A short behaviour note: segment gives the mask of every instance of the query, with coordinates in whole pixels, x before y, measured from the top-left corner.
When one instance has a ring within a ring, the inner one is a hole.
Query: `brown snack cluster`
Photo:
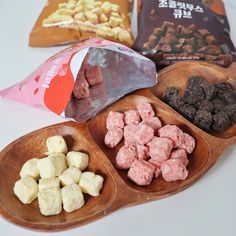
[[[124,17],[120,10],[120,5],[112,3],[108,1],[103,2],[96,0],[70,0],[67,2],[59,4],[57,9],[43,20],[42,25],[44,27],[48,27],[57,26],[63,28],[70,28],[82,33],[95,33],[96,36],[112,39],[116,40],[129,45],[132,43],[132,37],[130,31],[125,27],[124,22]]]
[[[149,37],[147,42],[145,42],[143,46],[145,54],[149,55],[149,54],[158,59],[166,61],[170,60],[172,61],[189,59],[190,60],[206,60],[213,63],[219,64],[227,68],[232,62],[232,56],[229,47],[225,44],[219,45],[216,38],[206,29],[199,29],[194,23],[186,27],[180,24],[175,24],[171,22],[165,21],[161,27],[154,28],[153,32]]]
[[[232,125],[236,123],[236,92],[229,83],[225,82],[214,85],[209,83],[205,78],[198,76],[193,76],[188,79],[188,82],[184,94],[184,96],[180,96],[178,88],[172,87],[168,87],[165,92],[163,96],[163,100],[189,120],[195,124],[199,127],[205,130],[211,130],[215,131],[220,132],[224,131]]]

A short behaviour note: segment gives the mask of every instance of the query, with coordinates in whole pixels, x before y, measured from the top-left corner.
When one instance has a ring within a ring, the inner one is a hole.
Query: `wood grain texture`
[[[224,70],[217,71],[215,66],[208,68],[210,64],[198,63],[198,69],[193,63],[188,63],[187,66],[183,63],[180,69],[177,65],[164,70],[159,73],[159,83],[155,88],[140,90],[126,96],[105,109],[87,123],[83,124],[72,122],[67,122],[54,125],[37,130],[18,139],[7,146],[0,154],[0,171],[2,178],[0,178],[0,214],[9,221],[18,225],[36,230],[45,231],[59,231],[83,225],[98,219],[109,214],[122,207],[143,203],[166,197],[183,190],[194,183],[211,168],[219,158],[221,154],[228,146],[236,143],[236,127],[234,126],[224,133],[220,135],[208,134],[192,124],[159,99],[167,85],[174,83],[184,87],[186,82],[185,77],[195,71],[198,73],[207,74],[211,81],[215,81],[216,78],[225,81],[228,77]],[[115,166],[114,161],[117,152],[122,143],[113,149],[106,148],[103,141],[106,131],[105,123],[107,115],[110,110],[117,111],[124,111],[130,109],[135,109],[137,104],[142,101],[146,101],[152,104],[157,116],[159,116],[163,124],[175,124],[195,138],[196,142],[196,148],[189,158],[189,166],[188,164],[189,175],[187,179],[183,181],[167,182],[160,177],[156,179],[147,187],[142,187],[135,185],[132,181],[127,178],[127,171],[118,170]],[[47,217],[40,214],[37,200],[28,205],[23,205],[13,193],[13,187],[15,182],[20,178],[19,173],[22,166],[25,161],[34,157],[39,158],[45,157],[46,147],[45,142],[47,138],[56,134],[62,135],[65,139],[68,145],[69,150],[83,151],[89,154],[90,158],[89,169],[103,176],[105,180],[103,189],[100,196],[96,197],[85,196],[86,202],[84,207],[72,213],[67,213],[63,211],[59,215]],[[174,73],[175,67],[177,67],[177,72]]]

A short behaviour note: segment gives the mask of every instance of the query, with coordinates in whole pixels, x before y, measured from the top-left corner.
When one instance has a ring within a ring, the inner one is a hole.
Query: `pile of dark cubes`
[[[165,92],[163,96],[163,100],[189,120],[199,127],[207,131],[213,130],[218,132],[226,130],[231,125],[236,123],[236,92],[229,83],[225,82],[220,83],[215,85],[211,84],[205,79],[199,76],[191,76],[188,80],[184,93],[184,97],[179,95],[179,89],[175,87],[168,87]]]

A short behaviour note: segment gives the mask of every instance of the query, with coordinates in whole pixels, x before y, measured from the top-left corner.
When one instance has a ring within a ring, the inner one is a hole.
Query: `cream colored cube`
[[[120,8],[121,7],[117,4],[112,4],[111,7],[111,11],[116,12],[118,12]]]
[[[99,17],[99,21],[103,23],[108,22],[108,18],[103,12]]]
[[[36,180],[40,179],[39,178],[39,170],[37,166],[37,163],[39,159],[35,158],[34,158],[32,159],[31,159],[25,162],[21,169],[20,174],[21,178],[23,178],[27,176],[30,176]]]
[[[93,23],[97,23],[98,21],[98,16],[94,13],[91,11],[87,11],[86,10],[85,15],[88,21],[92,22]]]
[[[61,183],[63,186],[70,185],[75,183],[79,183],[80,178],[82,174],[82,173],[78,168],[74,167],[70,167],[64,171],[60,176],[59,174],[59,180],[60,178]]]
[[[110,12],[112,8],[112,4],[110,2],[106,1],[102,4],[101,9],[104,13],[109,13]]]
[[[28,176],[26,176],[16,182],[13,189],[15,194],[19,199],[22,203],[27,204],[31,203],[33,200],[37,198],[38,192],[38,187],[37,183],[32,177]]]
[[[60,213],[62,209],[62,204],[61,193],[57,186],[53,188],[44,189],[38,193],[38,201],[41,214],[47,216],[52,215],[56,215]]]
[[[121,29],[121,30],[118,35],[118,39],[123,42],[130,42],[131,40],[131,36],[129,32],[127,30]]]
[[[73,166],[78,168],[82,171],[85,170],[88,166],[89,161],[89,157],[86,153],[74,151],[71,151],[67,153],[66,158],[67,164],[70,168],[71,167]]]
[[[119,26],[122,22],[123,21],[122,18],[116,17],[111,16],[108,23],[109,23],[109,26],[114,27]]]
[[[80,20],[85,21],[86,20],[85,16],[83,12],[81,12],[77,13],[74,17],[76,20]]]
[[[82,192],[90,194],[92,196],[98,196],[101,189],[102,189],[103,185],[104,178],[99,175],[95,175],[94,173],[90,172],[83,172],[80,179],[79,185],[82,191]]]
[[[112,37],[114,36],[112,31],[111,28],[112,27],[104,26],[99,26],[96,31],[96,35],[98,36],[105,37]],[[104,25],[106,24],[105,22]]]
[[[39,169],[40,177],[43,178],[48,179],[53,177],[58,176],[67,168],[65,157],[66,156],[62,153],[54,153],[45,158],[39,159],[37,163],[38,169]]]
[[[46,144],[49,154],[56,153],[67,153],[67,146],[65,141],[61,135],[57,135],[50,137],[46,140]]]
[[[60,188],[60,182],[58,177],[53,177],[55,178],[45,179],[40,179],[39,181],[38,188],[39,186],[39,191],[41,191],[45,189],[57,187],[58,188]]]
[[[66,186],[61,189],[61,193],[62,197],[63,207],[65,211],[70,212],[74,211],[80,208],[84,205],[84,197],[82,192],[81,191],[80,187],[76,184],[71,184],[73,185]]]

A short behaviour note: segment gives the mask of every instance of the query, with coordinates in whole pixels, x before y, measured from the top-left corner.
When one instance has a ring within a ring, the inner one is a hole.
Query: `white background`
[[[183,236],[188,235],[195,236],[204,235],[209,236],[236,235],[235,221],[236,216],[236,147],[235,145],[223,153],[222,157],[208,173],[195,184],[186,190],[173,196],[158,201],[119,210],[106,217],[85,226],[56,234],[60,235],[111,235],[119,235],[126,234],[137,235]],[[28,48],[28,38],[30,31],[44,4],[45,0],[0,0],[0,90],[20,81],[25,77],[47,58],[60,50],[63,47],[45,48]],[[31,108],[8,100],[0,99],[0,149],[3,149],[8,143],[29,132],[45,126],[64,121],[63,119],[51,113]],[[9,223],[0,217],[0,235],[17,235],[32,236],[41,235],[42,233],[30,231]],[[226,8],[231,27],[232,37],[236,45],[236,2],[232,0],[226,0]],[[0,192],[5,189],[0,189]]]

